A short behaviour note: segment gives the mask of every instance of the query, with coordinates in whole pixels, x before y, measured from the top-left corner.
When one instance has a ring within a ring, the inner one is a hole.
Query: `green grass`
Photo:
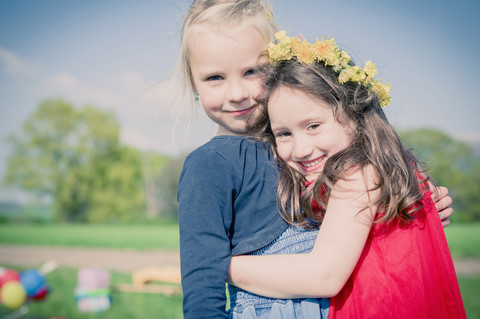
[[[46,279],[51,288],[50,292],[45,301],[29,303],[29,312],[24,316],[19,318],[50,318],[56,316],[61,316],[71,319],[113,319],[132,318],[139,319],[162,318],[182,318],[182,295],[166,296],[158,294],[138,293],[130,293],[112,292],[112,307],[108,310],[96,313],[80,313],[74,300],[74,291],[76,284],[78,270],[73,268],[59,268],[46,275]],[[459,277],[459,283],[468,318],[480,318],[480,305],[477,298],[480,294],[480,277]],[[112,272],[112,277],[111,281],[112,285],[120,283],[131,283],[131,279],[130,275]],[[0,318],[12,311],[0,305]],[[18,270],[22,270],[21,268],[9,266]]]
[[[459,284],[463,300],[467,315],[467,318],[480,318],[480,304],[478,301],[478,296],[480,296],[480,279],[479,275],[474,277],[458,277]]]
[[[70,319],[119,319],[123,318],[127,319],[173,318],[182,318],[182,295],[165,296],[160,294],[112,292],[112,306],[107,311],[97,312],[83,313],[79,311],[74,299],[74,290],[77,283],[77,269],[69,268],[59,268],[46,275],[47,282],[51,288],[50,293],[44,301],[28,303],[28,313],[20,318],[41,318],[64,317]],[[120,283],[131,283],[131,276],[126,274],[112,272],[111,284],[114,285]],[[0,306],[0,319],[13,310]],[[22,269],[11,267],[20,270]]]
[[[453,258],[480,258],[480,223],[451,223],[445,230],[446,235],[450,250]]]
[[[137,225],[65,225],[43,224],[0,224],[0,244],[10,244],[72,246],[139,249],[162,249],[177,250],[179,245],[178,230],[178,225],[167,224]],[[46,301],[30,304],[28,313],[24,318],[37,316],[41,318],[50,318],[56,316],[63,316],[70,319],[81,318],[89,319],[130,318],[181,318],[181,295],[169,297],[157,294],[127,293],[113,292],[113,305],[108,311],[97,313],[79,313],[74,300],[74,290],[76,283],[77,269],[65,268],[60,268],[47,275],[47,281],[52,289]],[[465,224],[453,223],[445,229],[452,255],[456,258],[480,258],[480,223]],[[470,277],[459,277],[459,283],[467,313],[469,318],[480,318],[480,304],[477,299],[480,294],[480,279],[478,275]],[[131,275],[112,272],[112,283],[131,283]],[[9,311],[5,308],[0,306],[0,319]]]
[[[178,250],[179,244],[178,225],[173,224],[129,225],[100,225],[78,224],[71,225],[43,224],[12,224],[0,224],[0,244],[45,245],[64,246],[96,247],[126,249],[157,249]],[[453,223],[447,227],[445,231],[453,258],[480,258],[480,223]]]
[[[64,246],[93,247],[146,250],[144,249],[154,249],[179,250],[179,240],[178,225],[174,224],[130,225],[101,225],[79,224],[66,225],[64,224],[0,224],[0,244],[41,245]]]

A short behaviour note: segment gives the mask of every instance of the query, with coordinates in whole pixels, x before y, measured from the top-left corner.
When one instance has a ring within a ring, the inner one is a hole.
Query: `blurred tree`
[[[178,182],[184,159],[184,155],[174,158],[157,154],[149,153],[143,154],[143,164],[144,178],[147,200],[147,218],[155,218],[159,217],[163,219],[172,220],[178,220],[178,206],[176,197]]]
[[[177,196],[178,182],[186,155],[181,155],[177,157],[170,159],[165,166],[159,179],[161,192],[160,197],[162,205],[161,211],[162,213],[162,217],[169,219],[173,219],[178,221],[178,209]]]
[[[101,170],[104,175],[95,179],[95,184],[90,207],[87,214],[87,220],[91,222],[128,222],[144,218],[145,206],[145,196],[141,166],[141,155],[139,151],[130,147],[121,147],[113,153],[106,164],[106,168]]]
[[[120,126],[113,113],[100,111],[92,106],[87,106],[77,109],[70,104],[61,100],[45,100],[25,122],[20,135],[11,135],[7,140],[12,147],[8,161],[5,180],[8,184],[18,186],[27,191],[33,192],[42,196],[46,195],[52,199],[57,219],[68,222],[81,222],[97,219],[87,214],[89,208],[94,208],[93,212],[99,214],[106,202],[114,202],[123,196],[132,198],[136,205],[140,200],[137,193],[128,193],[132,189],[124,186],[131,176],[138,176],[138,172],[127,171],[119,173],[121,163],[134,163],[136,154],[131,150],[122,149],[119,143]],[[118,184],[121,191],[116,193],[113,189]],[[125,207],[124,203],[119,202],[116,207]],[[115,200],[107,198],[115,193]],[[113,209],[112,213],[118,213],[118,209]],[[106,181],[107,177],[115,177]],[[131,183],[135,185],[134,177]]]
[[[454,201],[453,206],[456,211],[453,218],[459,221],[480,221],[480,184],[480,156],[474,152],[472,147],[465,143],[451,137],[439,130],[424,128],[402,132],[401,135],[419,158],[426,163],[430,173],[437,185],[447,186]]]
[[[158,154],[150,152],[142,153],[142,167],[146,201],[146,215],[147,219],[157,218],[161,214],[162,206],[162,174],[166,165],[170,159],[168,156]]]

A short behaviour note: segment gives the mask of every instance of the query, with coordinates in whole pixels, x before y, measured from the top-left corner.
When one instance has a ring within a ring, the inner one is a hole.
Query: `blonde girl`
[[[208,142],[191,153],[185,160],[178,188],[181,271],[183,294],[183,310],[185,318],[302,318],[325,318],[328,310],[328,299],[305,298],[290,300],[282,300],[260,297],[229,285],[231,309],[227,312],[225,287],[231,255],[246,254],[301,253],[309,251],[313,246],[317,231],[291,227],[282,219],[276,205],[276,192],[278,177],[278,168],[267,146],[261,141],[246,136],[248,120],[255,118],[260,112],[258,101],[261,93],[261,80],[256,71],[276,30],[269,5],[262,1],[204,1],[193,2],[185,19],[182,35],[181,65],[187,85],[187,91],[197,106],[201,106],[210,119],[218,124],[217,135]]]

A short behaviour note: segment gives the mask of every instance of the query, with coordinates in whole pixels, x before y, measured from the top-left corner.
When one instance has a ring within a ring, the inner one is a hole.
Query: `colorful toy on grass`
[[[44,273],[34,269],[29,269],[18,273],[15,269],[0,268],[0,302],[6,307],[12,309],[17,309],[23,306],[27,301],[39,301],[44,300],[47,296],[49,291],[49,287],[46,282]]]
[[[132,274],[132,280],[135,287],[140,287],[150,282],[155,281],[177,284],[181,284],[181,276],[179,267],[171,266],[166,266],[160,267],[149,267],[136,270]]]
[[[41,300],[46,297],[48,292],[49,288],[46,282],[45,276],[38,271],[34,269],[30,269],[24,271],[20,273],[20,281],[25,289],[28,298],[34,300]]]
[[[6,282],[13,281],[18,281],[20,280],[20,276],[19,272],[13,269],[9,269],[1,267],[0,268],[0,289]]]
[[[149,267],[136,270],[132,273],[132,284],[118,284],[114,287],[117,291],[122,292],[157,293],[169,296],[182,293],[180,285],[181,281],[180,268],[177,266],[156,266],[154,267]]]
[[[3,305],[8,308],[13,309],[17,309],[21,307],[25,303],[27,299],[25,290],[19,281],[9,281],[2,286],[0,293]]]
[[[83,312],[95,312],[107,310],[110,308],[112,301],[110,286],[110,274],[108,271],[98,268],[85,267],[79,270],[77,280],[77,286],[75,289],[75,300],[80,311]]]

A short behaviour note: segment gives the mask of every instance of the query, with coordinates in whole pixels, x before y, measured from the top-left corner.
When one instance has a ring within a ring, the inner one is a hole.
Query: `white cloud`
[[[132,71],[128,71],[120,75],[120,84],[121,88],[125,89],[127,93],[131,95],[135,95],[142,91],[147,87],[147,83],[145,79],[141,77],[141,76],[138,72]]]
[[[63,98],[77,105],[92,104],[101,107],[110,107],[121,103],[121,97],[118,95],[98,87],[79,81],[73,74],[66,72],[58,72],[48,77],[40,86],[40,94],[44,97],[58,97]]]
[[[181,150],[188,146],[190,139],[182,134],[177,134],[172,142],[175,112],[167,112],[167,108],[162,106],[162,96],[164,89],[160,86],[148,86],[148,82],[136,72],[126,72],[109,77],[104,82],[97,85],[82,82],[74,74],[66,72],[58,72],[48,77],[40,86],[40,92],[43,97],[60,97],[75,105],[80,106],[89,103],[97,107],[114,111],[119,119],[122,127],[120,138],[122,142],[145,151],[156,151],[168,154],[178,154]],[[206,129],[205,125],[201,125],[200,129],[190,136],[196,145],[206,140],[211,135],[211,131],[200,133]],[[185,130],[183,122],[178,127],[181,131]],[[196,141],[198,137],[202,138]]]
[[[75,77],[71,74],[65,72],[61,72],[56,74],[55,74],[48,79],[47,83],[53,87],[71,87],[77,84],[77,81]]]
[[[120,135],[120,139],[124,144],[132,146],[137,148],[143,151],[155,151],[172,153],[172,147],[171,143],[168,143],[168,140],[161,140],[155,139],[151,137],[146,136],[144,132],[138,131],[140,130],[133,128],[129,127],[124,129],[123,127]]]
[[[141,76],[138,72],[133,71],[129,71],[110,76],[108,80],[114,90],[122,94],[124,98],[123,104],[118,106],[123,111],[134,108],[133,109],[137,112],[149,113],[154,112],[158,115],[171,111],[174,111],[173,107],[168,107],[175,103],[172,97],[178,90],[178,86],[172,87],[169,83],[161,81],[157,79],[147,79]]]
[[[25,76],[29,76],[34,74],[36,69],[34,65],[24,60],[20,57],[12,52],[4,48],[0,47],[0,66],[3,65],[2,68],[4,72],[10,75]]]
[[[38,83],[38,90],[39,98],[44,98],[57,97],[62,98],[76,105],[91,104],[98,107],[115,111],[122,118],[137,118],[140,116],[157,118],[166,116],[171,118],[175,117],[177,104],[171,102],[172,90],[153,80],[149,81],[143,77],[137,72],[133,71],[119,72],[107,76],[103,78],[96,78],[95,83],[82,81],[76,74],[68,72],[60,71],[45,77],[45,79]]]
[[[46,74],[38,74],[28,82],[16,83],[13,88],[8,92],[11,99],[17,99],[21,92],[27,93],[32,96],[32,100],[37,101],[47,98],[61,98],[76,106],[90,104],[105,110],[112,110],[117,116],[122,127],[120,139],[124,143],[145,150],[157,151],[169,154],[177,154],[186,149],[191,149],[207,141],[216,132],[216,126],[205,116],[198,118],[194,116],[190,124],[184,122],[183,116],[180,120],[174,134],[173,128],[179,103],[171,103],[171,95],[177,90],[172,86],[166,86],[154,79],[147,79],[138,72],[134,71],[117,72],[101,77],[85,80],[76,73],[63,71],[65,70],[60,68],[57,72]],[[22,64],[21,59],[15,59],[14,55],[5,54],[8,61],[18,61],[8,63],[10,72],[19,72],[29,64]]]

